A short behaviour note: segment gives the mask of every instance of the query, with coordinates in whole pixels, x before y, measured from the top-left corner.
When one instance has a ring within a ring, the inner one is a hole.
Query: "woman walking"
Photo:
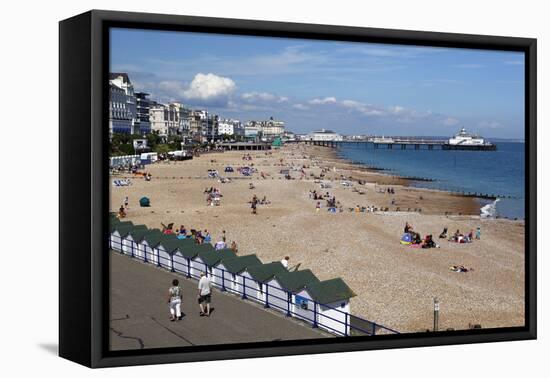
[[[175,278],[172,282],[172,287],[170,287],[169,292],[168,300],[170,311],[171,316],[169,321],[181,320],[182,316],[181,312],[182,294],[182,289],[179,285],[179,281]]]

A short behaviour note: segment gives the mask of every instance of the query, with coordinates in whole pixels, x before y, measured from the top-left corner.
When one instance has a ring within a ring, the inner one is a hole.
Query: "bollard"
[[[434,318],[433,331],[436,332],[438,331],[439,325],[439,315],[440,307],[439,302],[437,298],[434,298],[433,302],[434,308]]]

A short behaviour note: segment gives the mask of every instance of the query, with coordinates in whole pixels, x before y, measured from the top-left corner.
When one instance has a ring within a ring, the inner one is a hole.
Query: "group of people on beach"
[[[481,229],[479,225],[476,229],[475,234],[473,228],[466,234],[461,233],[458,228],[455,233],[449,236],[449,238],[447,234],[447,228],[446,226],[440,235],[439,238],[445,239],[448,237],[448,240],[453,242],[460,243],[470,243],[474,241],[474,237],[478,241],[481,237]]]
[[[202,194],[206,194],[206,200],[207,206],[219,206],[221,203],[221,199],[223,196],[221,192],[218,188],[213,187],[207,188],[206,188]]]
[[[212,282],[210,280],[205,274],[204,272],[201,272],[198,284],[198,290],[197,299],[200,309],[199,316],[204,316],[209,317],[211,313]],[[178,321],[182,319],[183,315],[181,310],[183,299],[183,290],[181,286],[179,286],[179,280],[173,278],[172,285],[168,291],[168,300],[170,315],[170,321]]]
[[[425,238],[422,238],[420,234],[413,229],[412,224],[411,226],[407,221],[404,227],[404,236],[401,240],[411,240],[407,243],[414,245],[418,245],[422,248],[439,248],[439,246],[434,242],[432,234],[428,234]],[[404,237],[409,234],[409,238]]]

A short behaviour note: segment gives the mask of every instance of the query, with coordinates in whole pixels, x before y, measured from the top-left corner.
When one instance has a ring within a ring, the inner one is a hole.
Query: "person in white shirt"
[[[288,265],[290,257],[289,256],[285,256],[284,259],[281,260],[281,264],[285,267],[284,268],[288,270]]]
[[[168,295],[168,301],[171,315],[170,320],[173,321],[177,320],[181,320],[182,316],[181,312],[182,294],[182,289],[179,285],[179,281],[175,278],[172,282],[172,287],[170,287]]]
[[[210,279],[206,277],[204,272],[201,272],[201,277],[198,284],[198,301],[200,308],[200,316],[210,316],[211,291],[211,287],[212,285]],[[205,303],[206,305],[206,313],[205,310]]]

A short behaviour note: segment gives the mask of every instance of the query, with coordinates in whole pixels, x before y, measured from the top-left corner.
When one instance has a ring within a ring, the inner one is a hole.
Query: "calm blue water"
[[[342,143],[339,148],[339,155],[347,159],[372,167],[388,169],[387,173],[404,176],[425,177],[436,180],[432,182],[415,181],[412,185],[420,187],[454,191],[484,193],[513,197],[500,199],[496,204],[496,215],[508,218],[525,218],[525,174],[524,170],[525,144],[512,142],[498,142],[496,151],[454,151],[399,149],[388,150],[383,147],[374,150],[373,144],[364,144]]]

